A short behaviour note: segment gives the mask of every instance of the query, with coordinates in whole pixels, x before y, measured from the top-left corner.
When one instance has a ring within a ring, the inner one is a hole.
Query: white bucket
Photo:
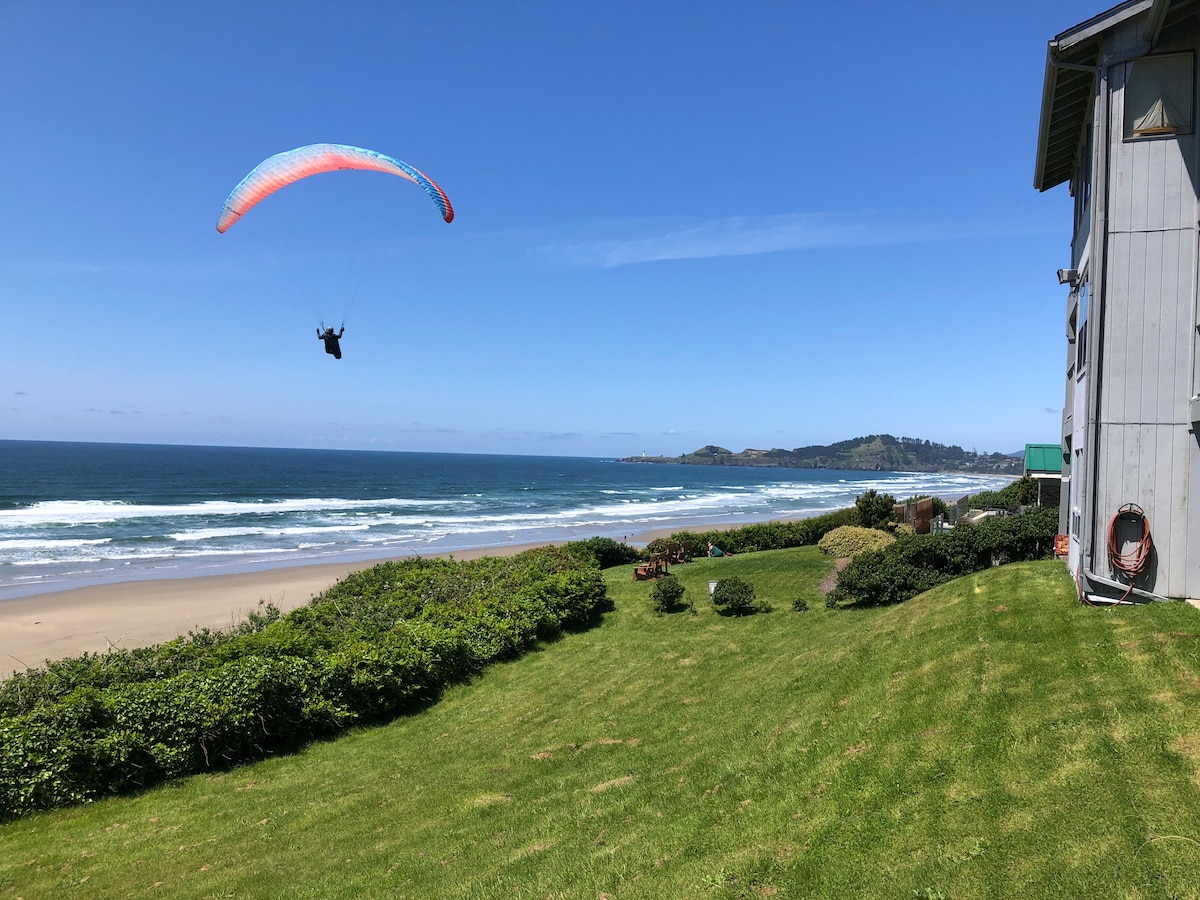
[[[710,597],[714,594],[718,581],[714,580],[708,582],[708,590]]]

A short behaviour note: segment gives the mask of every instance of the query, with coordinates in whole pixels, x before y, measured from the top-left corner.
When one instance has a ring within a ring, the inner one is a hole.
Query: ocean
[[[751,468],[621,463],[611,459],[586,458],[16,441],[0,441],[0,599],[102,583],[234,572],[322,562],[358,561],[599,536],[635,541],[646,530],[805,517],[853,505],[856,497],[872,487],[902,500],[922,493],[952,499],[1008,484],[1009,478],[947,474]]]

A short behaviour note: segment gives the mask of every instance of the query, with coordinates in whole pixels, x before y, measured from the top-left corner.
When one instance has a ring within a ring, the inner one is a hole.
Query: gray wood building
[[[1083,597],[1096,601],[1200,598],[1200,307],[1198,303],[1198,220],[1196,59],[1200,38],[1200,0],[1129,0],[1057,35],[1048,45],[1034,183],[1041,192],[1067,182],[1074,200],[1074,227],[1069,259],[1057,275],[1069,289],[1065,320],[1067,345],[1062,443],[1064,460],[1060,531],[1069,535],[1068,563]]]

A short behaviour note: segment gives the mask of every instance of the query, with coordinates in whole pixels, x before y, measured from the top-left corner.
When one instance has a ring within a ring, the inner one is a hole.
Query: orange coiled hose
[[[1129,503],[1122,506],[1110,520],[1107,536],[1107,546],[1110,564],[1114,570],[1129,579],[1129,586],[1120,600],[1124,601],[1132,593],[1135,581],[1145,573],[1150,563],[1153,547],[1148,520],[1143,510],[1135,504]],[[1140,521],[1141,525],[1141,536],[1129,552],[1122,552],[1117,544],[1116,530],[1118,521],[1123,517]]]

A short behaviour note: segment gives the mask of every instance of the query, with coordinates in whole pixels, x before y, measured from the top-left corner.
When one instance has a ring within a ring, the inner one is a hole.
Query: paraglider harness
[[[340,338],[344,333],[345,327],[343,322],[339,331],[335,334],[332,327],[326,328],[322,320],[321,326],[318,330],[318,337],[324,341],[326,353],[333,355],[335,359],[340,359],[342,355],[340,348]]]

